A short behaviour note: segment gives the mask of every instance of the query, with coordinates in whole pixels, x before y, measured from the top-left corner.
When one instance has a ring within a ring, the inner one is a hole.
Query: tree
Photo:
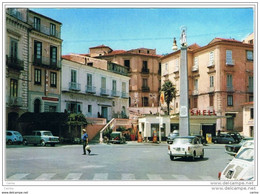
[[[172,98],[176,98],[176,89],[172,82],[170,81],[165,81],[165,82],[162,86],[161,92],[162,90],[164,93],[164,98],[167,105],[167,110],[169,116],[170,113],[170,102],[174,99]]]

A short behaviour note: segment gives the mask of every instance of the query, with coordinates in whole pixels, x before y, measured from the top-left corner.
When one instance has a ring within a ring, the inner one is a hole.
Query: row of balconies
[[[227,92],[234,92],[235,91],[233,86],[227,86],[226,89]],[[207,91],[209,92],[207,93],[211,93],[215,92],[215,87],[209,87]],[[199,93],[198,89],[195,89],[192,91],[192,95],[199,95]],[[247,92],[249,93],[253,93],[253,87],[248,87]]]
[[[8,67],[21,71],[19,70],[24,70],[24,61],[19,59],[16,57],[9,57],[7,54],[6,57],[6,64]]]
[[[98,93],[102,96],[109,96],[116,97],[127,98],[129,97],[129,93],[125,92],[115,91],[117,90],[111,90],[104,88],[100,88],[100,93]],[[81,84],[79,83],[73,82],[69,82],[69,90],[72,91],[81,91]],[[97,94],[96,87],[94,86],[87,86],[89,85],[85,86],[85,92],[88,93],[93,94]]]
[[[41,56],[39,57],[35,57],[37,56],[33,55],[33,63],[34,65],[43,67],[53,69],[61,69],[61,60],[56,59],[54,58]]]
[[[35,25],[34,22],[29,22],[29,23],[33,28],[33,29],[46,35],[55,37],[60,39],[61,37],[61,33],[59,31],[55,30],[51,30],[51,28],[43,25],[42,24],[40,25]]]

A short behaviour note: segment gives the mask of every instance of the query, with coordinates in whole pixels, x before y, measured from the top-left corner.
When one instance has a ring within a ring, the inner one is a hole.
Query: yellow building
[[[61,78],[61,47],[62,43],[61,36],[61,23],[52,19],[42,15],[28,9],[28,23],[31,28],[29,35],[29,54],[30,52],[29,61],[29,96],[29,100],[28,104],[29,108],[29,112],[33,112],[37,113],[42,112],[60,112]]]

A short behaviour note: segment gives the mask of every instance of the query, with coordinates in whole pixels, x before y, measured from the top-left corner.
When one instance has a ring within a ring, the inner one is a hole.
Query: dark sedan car
[[[231,135],[227,134],[221,134],[212,138],[213,143],[227,144],[231,144],[235,143],[235,141],[233,137]]]
[[[226,153],[232,156],[235,156],[240,148],[241,148],[242,145],[249,140],[253,140],[253,138],[243,138],[245,139],[241,139],[243,140],[238,144],[225,145]]]
[[[236,143],[238,143],[244,138],[237,132],[230,132],[227,134],[231,135],[234,139]]]

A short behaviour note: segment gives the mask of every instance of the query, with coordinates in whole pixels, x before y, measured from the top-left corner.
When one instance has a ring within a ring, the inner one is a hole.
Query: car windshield
[[[48,136],[52,136],[52,133],[50,132],[43,132],[43,135]]]
[[[192,142],[192,139],[186,138],[176,138],[173,142],[173,144],[188,144]]]
[[[240,153],[239,151],[238,155],[234,158],[248,161],[253,161],[254,159],[254,150],[251,148],[247,148],[243,149]]]

